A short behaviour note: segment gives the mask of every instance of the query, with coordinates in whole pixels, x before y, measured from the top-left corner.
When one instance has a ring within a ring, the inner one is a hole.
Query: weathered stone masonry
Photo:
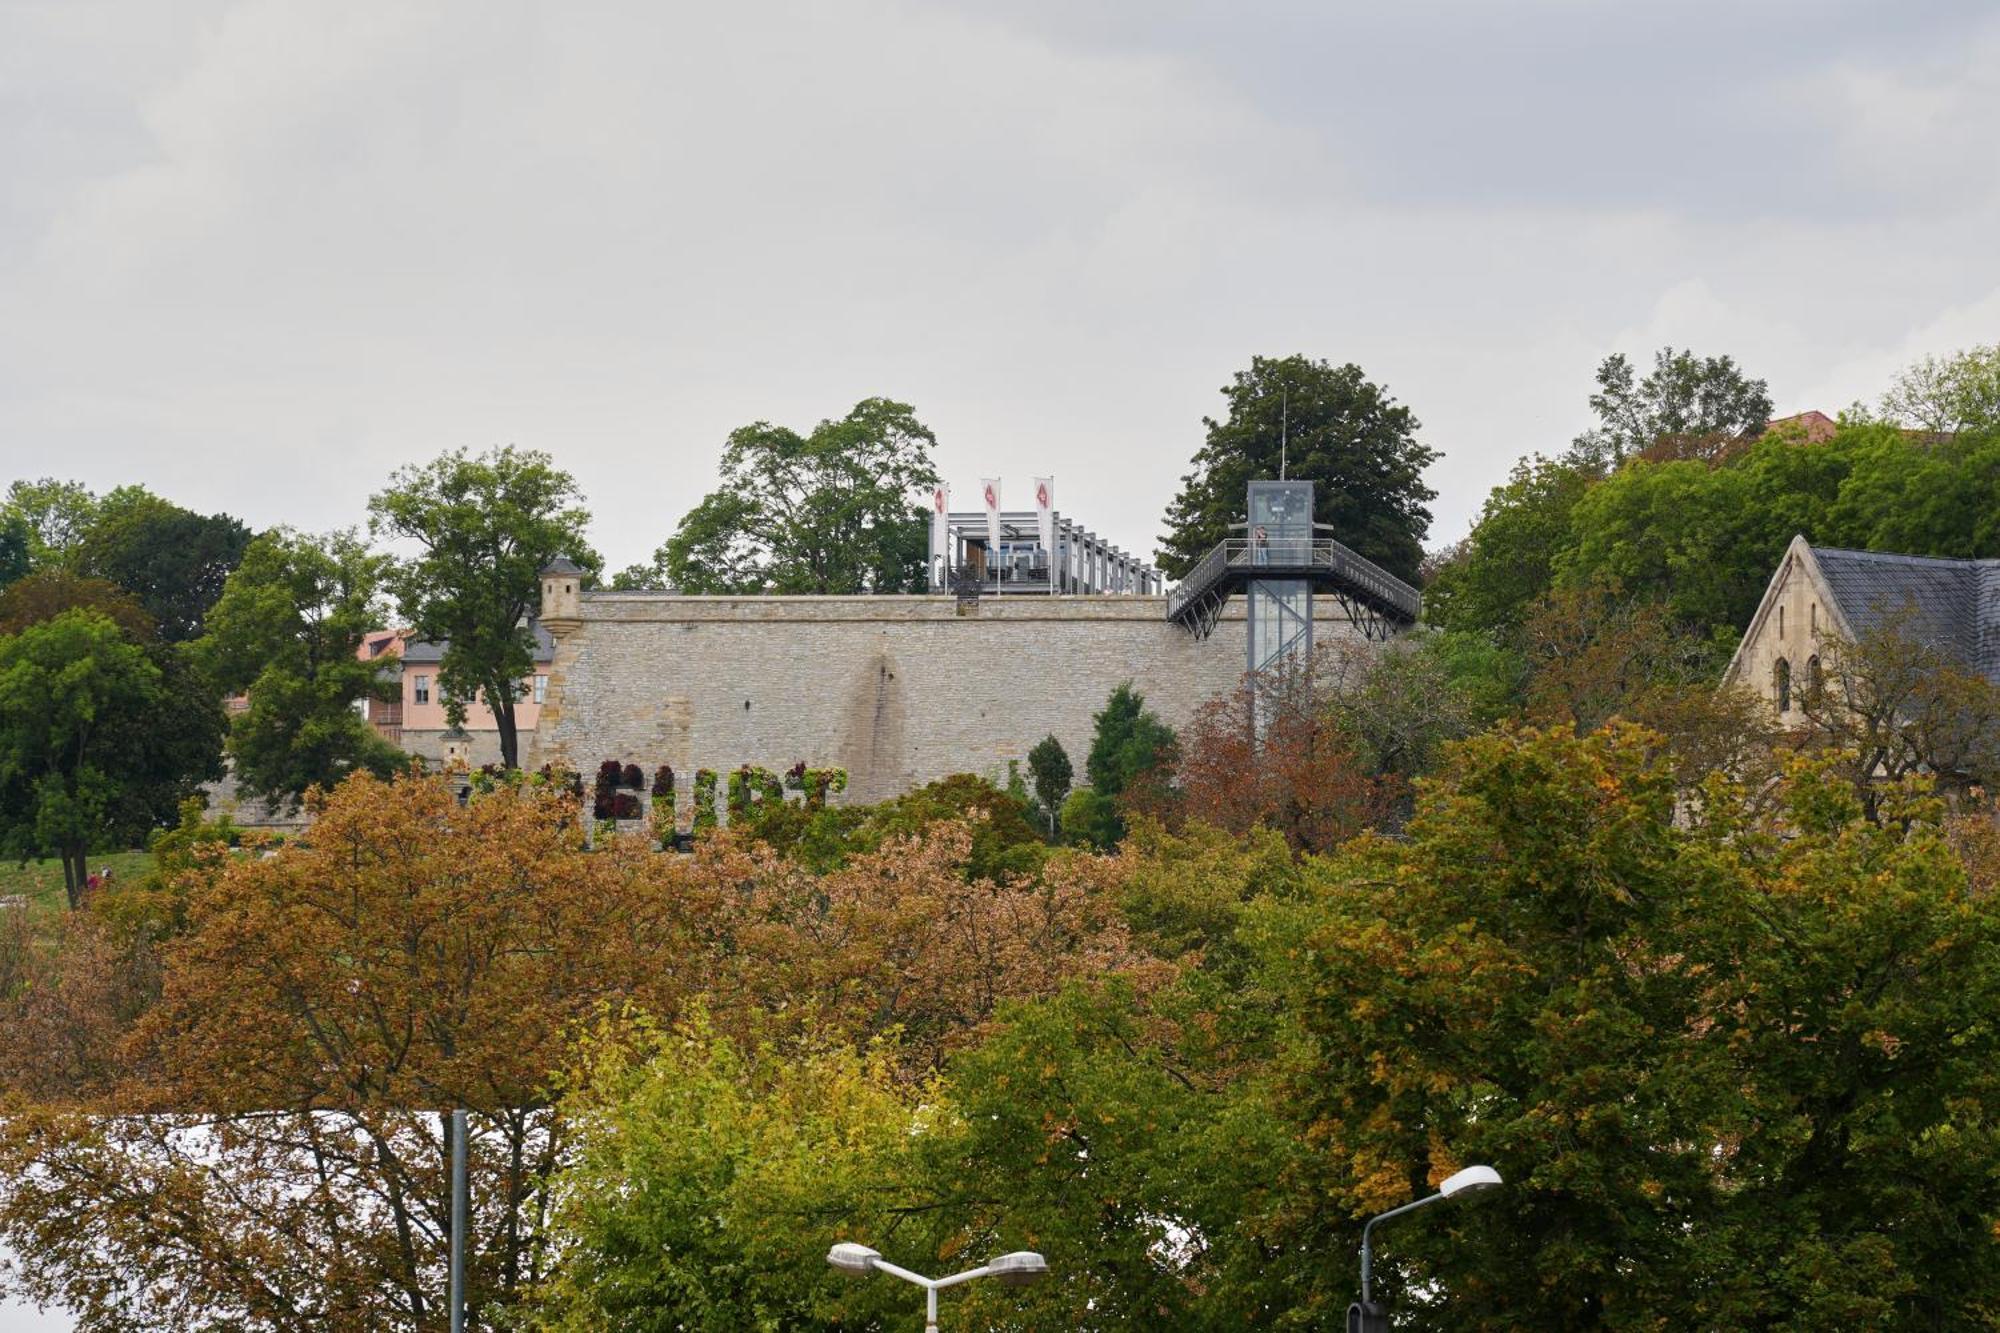
[[[558,640],[532,762],[561,762],[587,773],[605,758],[676,768],[684,806],[697,767],[727,771],[747,762],[779,771],[798,761],[848,770],[850,801],[876,801],[949,774],[976,771],[999,779],[1045,735],[1057,735],[1080,772],[1092,733],[1092,716],[1117,684],[1130,679],[1167,723],[1183,726],[1202,702],[1237,685],[1245,662],[1241,606],[1211,638],[1199,642],[1166,621],[1163,598],[1120,596],[988,598],[964,607],[945,596],[690,597],[648,592],[576,592],[574,583],[545,579],[542,622]],[[1322,639],[1350,632],[1330,602],[1320,623]]]

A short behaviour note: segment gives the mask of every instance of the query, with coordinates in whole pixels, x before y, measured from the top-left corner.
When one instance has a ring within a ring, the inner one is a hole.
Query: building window
[[[1778,638],[1782,641],[1785,637],[1785,607],[1781,604],[1778,609],[1777,626]]]
[[[545,702],[549,676],[538,673],[534,678],[532,697],[535,704],[540,705]]]
[[[1808,707],[1812,706],[1823,688],[1824,684],[1823,672],[1820,659],[1816,654],[1809,658],[1807,676],[1807,687],[1808,693],[1806,701]]]
[[[1787,659],[1779,658],[1774,669],[1774,684],[1777,710],[1781,715],[1789,712],[1791,705],[1791,670]]]
[[[1809,607],[1809,631],[1816,636],[1817,630],[1817,602],[1812,602]]]
[[[428,704],[431,698],[430,685],[430,677],[423,675],[417,675],[414,679],[414,686],[413,701],[418,704]]]

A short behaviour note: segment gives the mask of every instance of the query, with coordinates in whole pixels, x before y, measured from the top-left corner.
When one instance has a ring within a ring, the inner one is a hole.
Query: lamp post
[[[1503,1180],[1492,1166],[1476,1165],[1465,1168],[1441,1182],[1438,1193],[1411,1202],[1373,1217],[1365,1224],[1360,1253],[1361,1279],[1361,1301],[1350,1306],[1347,1321],[1348,1333],[1389,1333],[1387,1308],[1372,1302],[1372,1230],[1380,1223],[1438,1202],[1476,1193],[1499,1186]]]
[[[865,1275],[879,1271],[917,1285],[926,1291],[926,1333],[937,1333],[937,1293],[942,1289],[983,1277],[993,1276],[1004,1286],[1015,1288],[1029,1286],[1045,1277],[1049,1270],[1042,1254],[1026,1251],[1004,1254],[977,1268],[940,1279],[927,1278],[886,1261],[874,1249],[854,1243],[838,1243],[830,1248],[826,1259],[831,1266],[852,1274]]]

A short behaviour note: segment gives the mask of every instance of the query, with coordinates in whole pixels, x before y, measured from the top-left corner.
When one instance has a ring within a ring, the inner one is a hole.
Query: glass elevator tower
[[[1275,576],[1303,571],[1313,565],[1313,482],[1307,481],[1253,481],[1248,483],[1247,526],[1248,671],[1254,675],[1288,662],[1301,662],[1310,656],[1313,644],[1313,585],[1304,577],[1262,577],[1258,572],[1268,568]]]

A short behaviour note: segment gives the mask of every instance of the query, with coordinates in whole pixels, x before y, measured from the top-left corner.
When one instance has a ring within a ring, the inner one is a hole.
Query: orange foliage
[[[1326,851],[1388,818],[1404,791],[1395,776],[1372,774],[1359,758],[1355,744],[1331,713],[1312,667],[1271,672],[1205,704],[1181,736],[1176,814],[1238,833],[1260,825],[1281,833],[1296,852]]]

